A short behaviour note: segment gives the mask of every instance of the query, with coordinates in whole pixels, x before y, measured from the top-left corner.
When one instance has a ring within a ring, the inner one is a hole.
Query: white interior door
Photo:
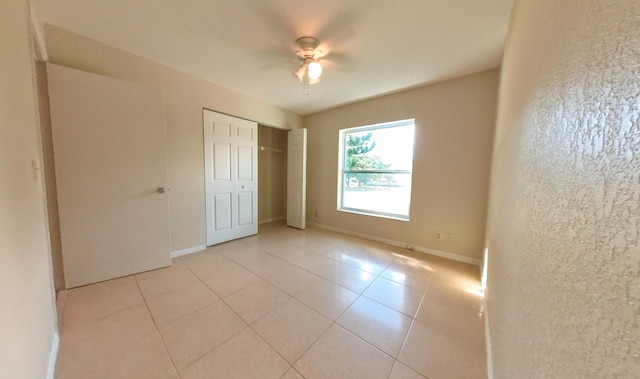
[[[171,265],[167,194],[157,191],[167,185],[166,166],[167,162],[164,99],[158,91],[135,84],[55,65],[48,64],[48,73],[54,154],[65,283],[67,289]]]
[[[306,167],[307,143],[307,129],[300,129],[288,132],[288,155],[287,196],[287,225],[304,230],[306,226]]]
[[[204,135],[206,212],[207,238],[207,245],[212,245],[247,236],[257,234],[257,123],[210,111],[205,109],[203,113],[204,123]]]

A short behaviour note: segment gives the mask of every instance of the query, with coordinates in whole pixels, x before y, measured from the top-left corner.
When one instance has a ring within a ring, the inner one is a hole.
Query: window
[[[404,220],[409,220],[409,213],[411,194],[412,170],[414,135],[414,119],[340,130],[338,201],[338,210],[343,211]]]

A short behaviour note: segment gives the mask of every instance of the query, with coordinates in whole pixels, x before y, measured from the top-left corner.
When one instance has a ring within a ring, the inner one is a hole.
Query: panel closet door
[[[214,112],[206,109],[203,111],[204,125],[204,142],[206,210],[207,242],[208,246],[255,234],[257,233],[257,123]]]
[[[288,132],[288,146],[287,201],[287,225],[295,228],[302,229],[306,229],[306,166],[307,144],[307,129],[300,129]]]

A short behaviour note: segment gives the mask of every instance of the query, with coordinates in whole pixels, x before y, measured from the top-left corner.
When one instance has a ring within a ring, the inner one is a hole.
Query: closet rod
[[[284,152],[284,149],[261,146],[258,146],[258,150],[273,152],[282,153]]]

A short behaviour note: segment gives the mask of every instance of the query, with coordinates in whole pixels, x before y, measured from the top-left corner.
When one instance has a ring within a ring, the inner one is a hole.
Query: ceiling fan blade
[[[277,69],[290,69],[299,65],[299,61],[292,51],[285,48],[277,48],[273,49],[264,49],[259,52],[260,60],[257,67],[262,71]]]
[[[323,43],[329,46],[328,51],[335,49],[353,39],[357,34],[356,29],[359,21],[375,8],[379,0],[351,0],[347,6],[340,11],[334,13],[327,23],[318,30],[317,36]]]
[[[350,65],[354,62],[351,56],[347,54],[340,52],[335,52],[335,51],[327,54],[321,59],[324,61],[328,61],[332,63],[332,64],[345,65]]]
[[[327,45],[331,48],[334,48],[343,44],[355,37],[356,33],[355,29],[352,27],[355,21],[355,17],[351,12],[347,11],[332,20],[319,31],[317,36],[323,43],[323,45]]]
[[[290,70],[294,67],[296,67],[296,62],[292,60],[286,61],[288,60],[282,60],[280,61],[276,61],[259,65],[258,68],[260,71],[281,70]]]
[[[326,55],[320,60],[325,67],[332,70],[336,69],[342,71],[346,71],[348,72],[353,70],[355,66],[354,58],[346,54],[337,52],[333,52]]]
[[[266,30],[256,35],[255,37],[262,47],[275,47],[284,48],[291,52],[295,47],[295,32],[291,21],[286,17],[286,13],[276,7],[268,0],[250,0],[246,2],[246,8],[247,13],[252,14],[260,24],[266,26]]]

